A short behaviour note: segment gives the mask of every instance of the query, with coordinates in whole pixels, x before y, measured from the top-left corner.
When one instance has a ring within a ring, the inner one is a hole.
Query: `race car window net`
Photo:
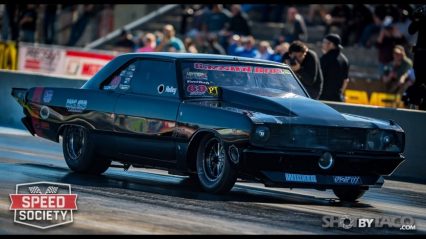
[[[247,91],[256,94],[256,92],[264,91],[274,95],[280,95],[290,93],[302,96],[307,97],[305,93],[290,70],[283,68],[264,65],[236,64],[225,64],[213,62],[200,62],[182,62],[182,70],[183,88],[186,97],[216,97],[217,95],[215,88],[220,87],[230,88],[236,90]]]

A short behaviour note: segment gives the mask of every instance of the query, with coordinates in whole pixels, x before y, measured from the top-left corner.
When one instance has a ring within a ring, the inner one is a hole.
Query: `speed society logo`
[[[16,184],[16,194],[10,194],[11,203],[10,210],[14,210],[14,222],[17,223],[42,229],[45,229],[73,222],[73,211],[77,209],[77,195],[71,193],[71,185],[51,182],[33,182],[35,183]]]

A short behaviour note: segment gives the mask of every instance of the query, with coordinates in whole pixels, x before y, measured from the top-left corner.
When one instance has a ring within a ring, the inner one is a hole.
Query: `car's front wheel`
[[[356,201],[364,195],[367,190],[368,189],[364,189],[357,187],[345,187],[343,188],[337,188],[333,189],[334,194],[342,201],[350,202],[354,202]]]
[[[69,126],[64,129],[63,135],[63,152],[65,160],[69,168],[74,171],[79,173],[96,174],[101,174],[107,170],[111,164],[111,160],[99,157],[95,154],[94,145],[89,136],[90,136],[88,130],[81,126]]]
[[[205,191],[219,194],[229,192],[235,184],[237,177],[237,168],[231,163],[229,159],[222,141],[218,136],[206,136],[201,141],[197,153],[197,160],[196,162],[198,179],[200,184]]]

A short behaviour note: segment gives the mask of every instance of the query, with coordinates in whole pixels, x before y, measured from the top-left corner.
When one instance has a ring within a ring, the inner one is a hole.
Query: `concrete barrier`
[[[348,104],[329,102],[324,102],[341,112],[382,119],[391,119],[398,123],[406,131],[406,145],[404,154],[407,160],[395,171],[390,178],[417,182],[426,183],[426,112],[410,110]],[[11,91],[12,87],[29,88],[37,86],[63,87],[78,88],[84,84],[86,80],[68,77],[23,73],[19,73],[11,71],[0,71],[0,107],[1,111],[0,118],[0,126],[14,127],[24,129],[24,127],[20,121],[23,116],[22,109],[11,95]]]

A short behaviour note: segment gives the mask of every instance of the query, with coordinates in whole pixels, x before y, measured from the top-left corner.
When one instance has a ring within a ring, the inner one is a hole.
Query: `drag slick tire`
[[[222,141],[219,137],[208,135],[201,140],[197,151],[196,167],[199,183],[203,190],[212,193],[221,194],[229,192],[235,184],[237,177],[237,171],[235,165],[232,164],[229,159]]]
[[[95,154],[94,145],[92,141],[88,130],[81,126],[67,126],[63,133],[63,152],[65,160],[69,168],[74,171],[80,173],[91,174],[96,175],[104,173],[109,167],[111,163],[111,160],[105,159],[100,157]]]
[[[357,187],[346,187],[342,188],[337,188],[333,189],[334,194],[342,201],[349,202],[355,202],[364,195],[367,190],[368,189],[364,189]]]

